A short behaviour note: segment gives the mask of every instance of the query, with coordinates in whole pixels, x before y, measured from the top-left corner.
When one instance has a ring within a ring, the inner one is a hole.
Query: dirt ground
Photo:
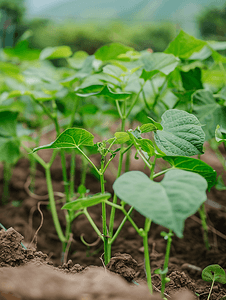
[[[84,216],[79,216],[73,223],[73,239],[66,263],[62,264],[61,259],[61,244],[56,233],[48,205],[47,189],[45,181],[44,171],[41,166],[37,167],[34,195],[28,194],[29,166],[29,160],[21,159],[17,164],[14,170],[10,185],[10,198],[6,205],[0,205],[0,221],[8,230],[0,230],[0,300],[17,299],[30,300],[71,299],[75,300],[110,299],[119,300],[132,299],[161,299],[158,292],[162,285],[158,274],[154,274],[154,270],[163,266],[166,241],[159,235],[164,228],[155,224],[151,227],[149,238],[151,269],[153,273],[153,283],[155,296],[150,296],[146,283],[142,242],[142,238],[137,234],[131,225],[127,221],[112,248],[112,261],[105,267],[102,262],[103,246],[101,242],[89,247],[85,246],[81,241],[80,235],[83,235],[86,242],[91,244],[97,240],[97,236]],[[226,191],[218,191],[213,188],[208,194],[206,209],[208,217],[209,235],[212,250],[206,251],[202,236],[202,229],[198,213],[188,218],[185,224],[184,237],[180,239],[174,236],[170,255],[168,276],[171,280],[166,285],[165,296],[169,299],[180,300],[178,299],[190,300],[195,299],[206,300],[212,283],[202,281],[201,276],[202,269],[211,264],[218,264],[226,270]],[[57,158],[52,167],[52,175],[54,191],[63,193],[63,188],[60,159]],[[201,158],[215,169],[218,174],[222,174],[222,167],[212,150],[208,149]],[[226,299],[226,285],[215,283],[210,300],[221,300]],[[86,187],[93,193],[100,192],[100,187],[98,180],[93,175],[87,174]],[[101,228],[101,207],[97,206],[88,209],[95,223]],[[112,184],[114,180],[113,172],[109,171],[106,175],[106,190],[112,193]],[[41,215],[37,208],[39,202],[45,220],[37,234],[37,238],[31,243],[41,221]],[[133,218],[138,226],[143,226],[144,218],[134,210]],[[80,164],[78,160],[76,169],[75,190],[80,183]],[[64,212],[60,209],[61,203],[57,207],[61,224],[65,228]],[[2,194],[3,186],[3,169],[1,165],[0,170],[0,194]],[[143,170],[142,162],[132,163],[131,168]],[[115,225],[116,229],[123,217],[118,211],[117,211]],[[48,160],[48,151],[43,151],[42,155]],[[19,201],[19,206],[15,207],[13,201]],[[21,241],[29,249],[25,250],[21,245]],[[70,165],[70,157],[67,157],[67,164]],[[98,161],[98,156],[91,159]],[[225,172],[223,178],[226,183]]]

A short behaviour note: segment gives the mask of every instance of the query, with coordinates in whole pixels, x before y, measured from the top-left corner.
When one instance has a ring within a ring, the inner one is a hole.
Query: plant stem
[[[167,242],[165,258],[164,264],[163,271],[167,269],[165,268],[168,268],[168,264],[170,255],[170,251],[172,240],[172,230],[169,230],[169,234],[167,236]],[[166,274],[164,273],[165,274],[161,274],[162,283],[161,290],[162,297],[164,297],[164,293],[166,280],[165,281],[166,277]]]
[[[114,242],[121,230],[125,223],[128,218],[128,215],[129,217],[132,211],[133,211],[134,207],[131,207],[129,211],[127,213],[118,227],[113,237],[111,238],[110,243],[111,244]]]
[[[34,157],[35,156],[29,156],[30,166],[30,176],[31,180],[29,188],[31,192],[34,192],[35,184],[35,183],[36,167],[37,163]]]
[[[125,118],[126,120],[129,116],[133,108],[136,104],[138,102],[140,93],[141,93],[146,82],[144,82],[141,86],[140,90],[139,91],[131,104],[130,107],[125,116]]]
[[[75,101],[71,116],[70,122],[68,128],[69,128],[73,126],[75,114],[78,107],[79,101],[80,99],[77,95],[73,94],[74,98],[75,96]]]
[[[145,267],[147,279],[147,283],[151,294],[153,293],[152,283],[151,276],[150,257],[149,253],[148,238],[148,233],[150,229],[151,224],[151,220],[147,218],[145,220],[144,232],[143,237],[144,255],[145,263]]]
[[[106,266],[109,262],[110,258],[109,259],[108,242],[108,234],[106,218],[106,205],[104,201],[102,204],[102,226],[103,230],[104,248],[104,256],[105,264]],[[100,177],[101,189],[101,193],[103,194],[105,193],[104,178],[104,173],[103,173],[105,161],[104,157],[102,157],[101,160],[101,173]]]
[[[210,298],[210,296],[212,292],[213,287],[215,280],[215,273],[214,276],[211,286],[209,294],[207,300],[211,299]]]
[[[76,158],[76,154],[74,149],[71,149],[72,153],[71,151],[71,159],[70,174],[70,199],[72,199],[74,195],[75,175],[75,166]]]
[[[59,238],[62,243],[66,242],[66,238],[63,233],[61,227],[58,217],[56,207],[54,196],[53,188],[51,178],[50,167],[45,167],[46,180],[47,184],[49,198],[50,206],[51,211],[54,224],[55,228]]]
[[[125,169],[125,173],[129,171],[130,165],[131,150],[131,146],[126,153]]]
[[[203,237],[206,249],[209,250],[210,248],[210,246],[208,236],[208,227],[206,221],[206,215],[205,208],[205,204],[203,203],[200,208],[199,211],[200,216],[203,229]]]
[[[101,239],[103,242],[104,240],[104,239],[100,231],[92,219],[87,210],[87,208],[84,208],[83,212],[87,218],[94,230]]]
[[[81,159],[82,159],[81,177],[81,183],[84,187],[85,185],[86,179],[87,169],[88,163],[85,157],[83,155]]]

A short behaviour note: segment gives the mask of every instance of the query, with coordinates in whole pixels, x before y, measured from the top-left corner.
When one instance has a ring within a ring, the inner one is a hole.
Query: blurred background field
[[[40,49],[50,46],[69,45],[73,52],[80,50],[86,51],[89,54],[93,54],[98,48],[107,43],[114,42],[120,42],[126,45],[130,46],[139,51],[149,48],[156,52],[165,50],[170,41],[172,41],[181,29],[198,38],[225,41],[226,37],[226,1],[200,0],[175,0],[171,1],[165,0],[133,0],[129,1],[123,0],[100,0],[96,1],[86,0],[82,1],[74,0],[0,0],[0,48],[10,47],[14,46],[23,33],[29,30],[32,34],[29,39],[29,47]]]

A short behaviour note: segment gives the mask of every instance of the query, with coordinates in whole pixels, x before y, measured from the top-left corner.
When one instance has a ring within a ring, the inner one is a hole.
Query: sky
[[[53,5],[53,4],[62,2],[64,0],[26,0],[25,2],[27,5],[27,9],[28,13],[32,13],[33,14],[35,12],[41,11],[43,8]]]

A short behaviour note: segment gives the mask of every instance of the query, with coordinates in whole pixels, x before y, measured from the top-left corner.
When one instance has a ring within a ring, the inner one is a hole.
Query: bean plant
[[[93,166],[100,178],[100,193],[93,195],[86,195],[85,189],[77,199],[67,203],[61,208],[68,211],[67,226],[78,216],[84,213],[95,231],[104,244],[104,258],[105,264],[109,263],[111,256],[111,247],[121,230],[126,220],[129,220],[137,232],[143,239],[145,266],[149,288],[152,293],[151,274],[148,245],[148,236],[152,221],[169,229],[169,233],[163,233],[167,243],[167,247],[164,268],[162,272],[162,294],[164,293],[170,250],[173,232],[179,237],[182,238],[185,219],[196,212],[206,199],[206,189],[215,185],[216,173],[210,166],[198,159],[187,157],[203,153],[204,133],[198,120],[195,116],[183,111],[173,109],[167,111],[163,114],[161,124],[150,119],[150,123],[144,124],[134,129],[130,129],[125,132],[116,132],[113,138],[97,143],[98,151],[102,154],[99,168],[88,158],[82,149],[82,146],[94,146],[93,142],[94,136],[84,129],[74,128],[67,129],[52,143],[34,149],[33,153],[42,149],[52,149],[75,148]],[[135,147],[137,154],[144,162],[150,171],[149,177],[141,171],[129,171],[118,177],[113,186],[115,193],[113,197],[113,201],[109,201],[111,195],[105,191],[104,174],[109,164],[114,157],[117,151],[122,151],[123,155],[131,146]],[[102,207],[102,232],[96,225],[88,212],[88,208],[101,203]],[[134,208],[145,217],[145,223],[143,228],[138,228],[130,214]],[[155,165],[158,158],[162,158],[172,166],[155,174]],[[125,217],[114,233],[114,223],[115,209],[121,210]],[[154,140],[143,138],[142,133],[154,132]],[[112,206],[110,219],[107,225],[106,210],[107,205]],[[153,180],[164,173],[164,179],[159,183]],[[60,232],[56,214],[54,210],[56,229]],[[122,146],[113,150],[113,146],[118,144]],[[121,199],[121,203],[117,205],[117,196]],[[125,207],[126,203],[130,205],[129,211]],[[111,154],[110,158],[105,158],[109,152]],[[130,144],[124,148],[125,142]],[[55,201],[52,201],[52,209]]]
[[[118,43],[113,43],[99,48],[92,56],[83,51],[72,53],[69,46],[49,47],[41,51],[28,48],[28,41],[22,40],[13,49],[4,49],[0,57],[0,79],[3,84],[0,88],[0,135],[1,143],[0,160],[8,169],[23,155],[30,156],[34,170],[35,162],[44,167],[51,211],[55,228],[62,245],[62,258],[69,248],[72,234],[72,223],[79,215],[85,215],[104,245],[104,261],[107,265],[111,258],[111,248],[127,220],[143,239],[146,275],[149,288],[152,293],[151,273],[148,246],[148,236],[153,222],[163,226],[167,229],[162,235],[167,242],[165,262],[162,270],[157,270],[162,279],[162,295],[166,284],[171,242],[174,234],[182,239],[185,219],[198,211],[202,222],[204,242],[208,250],[210,246],[205,211],[206,189],[210,190],[216,183],[216,172],[208,165],[201,160],[204,141],[211,142],[215,135],[215,128],[220,123],[221,131],[217,129],[216,136],[222,138],[226,131],[225,76],[224,64],[226,60],[218,51],[225,47],[224,43],[199,40],[182,31],[163,53],[152,53],[148,50],[138,52],[134,49]],[[62,201],[66,220],[66,230],[62,229],[57,212],[51,175],[51,167],[57,155],[61,157],[62,173],[65,197]],[[89,165],[100,181],[100,193],[93,195],[88,193],[85,180]],[[116,170],[113,195],[107,192],[105,186],[105,174],[117,154],[118,165]],[[130,171],[131,151],[133,147],[136,152],[135,158],[143,161],[148,172]],[[102,229],[98,228],[89,212],[89,206],[102,205]],[[79,188],[74,190],[76,156],[81,156],[83,168]],[[55,130],[56,139],[47,145],[40,145],[40,136],[48,130]],[[131,214],[135,208],[145,219],[143,228],[138,228]],[[36,152],[43,149],[53,149],[50,160],[46,163]],[[114,225],[116,210],[121,211],[124,215],[122,222],[114,232]],[[57,59],[65,60],[64,67],[55,68],[51,61]],[[95,165],[89,155],[93,153],[98,153],[100,157],[99,165]],[[66,166],[66,153],[71,155],[69,177]],[[119,125],[115,132],[109,130],[110,124],[117,121]],[[107,207],[111,208],[109,222],[106,215]],[[94,144],[94,133],[101,138]],[[159,183],[155,180],[161,175],[165,176]],[[9,182],[9,170],[4,178]],[[158,166],[163,166],[160,172],[156,172]],[[122,174],[124,157],[125,159],[124,174]],[[193,158],[196,154],[200,159]]]

